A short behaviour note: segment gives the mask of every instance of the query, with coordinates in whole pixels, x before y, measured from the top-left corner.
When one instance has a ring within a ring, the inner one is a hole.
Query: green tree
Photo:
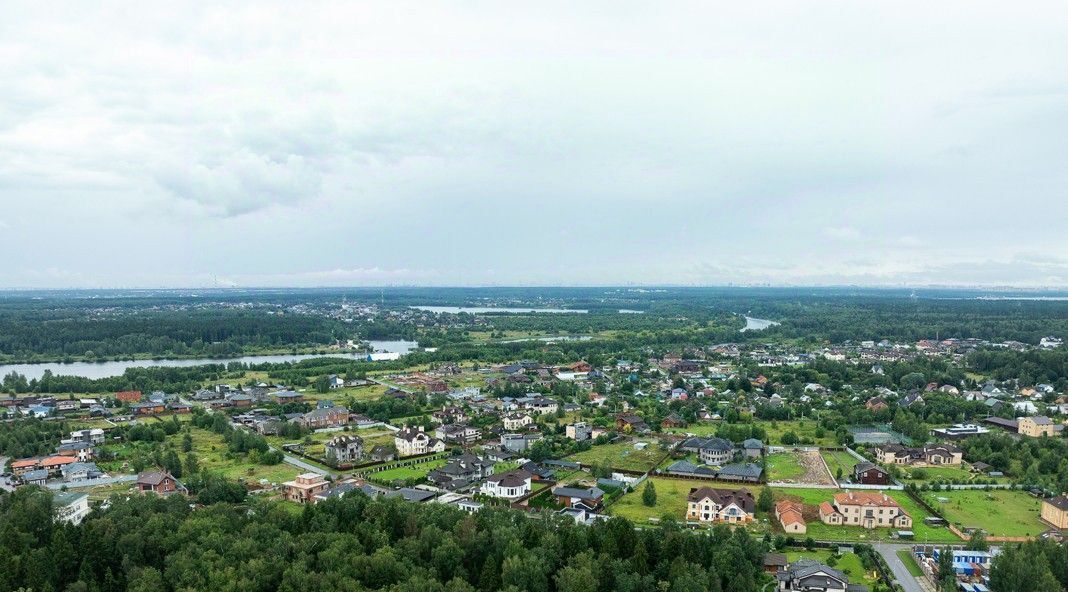
[[[657,501],[657,494],[653,482],[649,479],[644,488],[642,494],[642,501],[645,506],[652,507],[656,505]]]
[[[763,487],[759,495],[757,502],[757,509],[763,512],[769,512],[773,511],[775,502],[773,493],[769,487]]]

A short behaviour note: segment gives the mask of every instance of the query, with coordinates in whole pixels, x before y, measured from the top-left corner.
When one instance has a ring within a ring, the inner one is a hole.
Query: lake
[[[235,362],[251,364],[295,362],[303,360],[322,357],[329,357],[362,360],[366,359],[366,353],[339,352],[326,354],[295,354],[258,355],[224,358],[206,358],[116,361],[59,363],[17,364],[0,365],[0,376],[7,375],[13,371],[23,375],[28,379],[41,378],[46,370],[51,370],[54,375],[82,376],[92,379],[106,378],[123,375],[127,368],[146,367],[184,367]],[[382,351],[394,353],[407,354],[418,345],[413,341],[392,341],[374,340],[368,342],[374,351]]]
[[[454,314],[465,313],[474,314],[497,313],[517,313],[528,314],[532,313],[575,314],[586,314],[588,310],[572,309],[542,308],[521,308],[499,307],[466,307],[444,306],[410,306],[409,308],[435,313],[445,313]]]
[[[740,330],[741,332],[750,331],[756,331],[766,329],[772,326],[779,325],[779,322],[751,317],[743,315],[746,321],[746,326]]]

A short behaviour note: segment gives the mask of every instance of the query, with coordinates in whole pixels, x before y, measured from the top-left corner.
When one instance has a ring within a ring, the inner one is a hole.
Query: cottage
[[[371,450],[370,456],[372,461],[377,462],[393,461],[396,457],[396,450],[392,446],[382,445],[376,445]]]
[[[186,488],[168,472],[164,470],[139,473],[136,483],[137,489],[142,492],[150,492],[159,495],[168,495],[176,493],[186,493]]]
[[[687,519],[704,522],[745,523],[752,521],[755,510],[755,501],[753,495],[749,490],[743,489],[732,490],[703,487],[691,489],[688,499]]]
[[[891,481],[890,475],[884,470],[873,463],[869,462],[861,462],[854,466],[852,478],[854,483],[872,485],[888,485]]]
[[[325,408],[318,408],[303,415],[298,421],[303,426],[314,429],[318,429],[343,426],[348,423],[349,415],[349,411],[346,407],[340,406]]]
[[[662,420],[661,425],[661,429],[676,428],[681,428],[686,426],[686,422],[677,413],[673,412]]]
[[[576,441],[581,441],[590,440],[592,433],[592,428],[586,422],[580,422],[566,426],[565,432],[567,437]]]
[[[650,431],[650,429],[643,418],[639,416],[631,414],[623,414],[616,417],[616,431],[626,433],[642,433]]]
[[[75,493],[63,491],[53,492],[53,508],[55,516],[55,520],[71,524],[77,526],[87,516],[90,510],[88,500],[88,495],[84,493]]]
[[[330,486],[323,476],[315,473],[304,473],[296,477],[294,481],[286,482],[283,484],[284,490],[284,499],[303,504],[314,503],[316,495],[326,491]]]
[[[424,430],[422,426],[414,427],[406,426],[394,435],[394,445],[400,457],[424,454],[431,452],[442,452],[445,448],[444,442],[436,438],[431,438]]]
[[[584,489],[576,487],[554,487],[552,493],[559,503],[566,508],[577,508],[591,512],[595,512],[600,509],[604,498],[604,491],[597,487],[588,487]]]
[[[513,413],[505,416],[503,419],[504,428],[508,431],[516,431],[534,422],[533,418],[528,414],[524,413]]]
[[[779,521],[785,533],[792,534],[805,534],[807,531],[807,527],[803,517],[803,505],[798,502],[784,500],[777,503],[775,507],[775,516]]]
[[[329,440],[325,445],[325,454],[327,459],[339,464],[346,464],[358,462],[363,458],[363,440],[360,436],[354,435],[340,435]]]
[[[766,448],[764,444],[761,440],[753,438],[743,440],[742,449],[746,458],[760,458],[765,455]]]
[[[465,424],[449,424],[438,427],[435,431],[435,436],[440,439],[446,442],[456,444],[465,445],[473,443],[481,438],[481,433],[478,429]]]
[[[870,529],[882,527],[911,528],[912,519],[893,498],[878,492],[846,492],[835,494],[831,503],[823,502],[819,508],[820,520],[827,524],[836,525],[859,526]]]
[[[875,452],[878,461],[884,464],[912,465],[921,466],[929,465],[938,466],[959,466],[963,460],[963,451],[955,446],[948,444],[940,444],[936,443],[917,448],[911,448],[896,444],[887,444],[876,447]]]
[[[1041,508],[1041,519],[1056,528],[1063,530],[1068,529],[1068,494],[1063,494],[1056,497],[1043,500]]]
[[[783,591],[829,592],[840,592],[866,590],[864,586],[856,587],[850,586],[848,577],[841,572],[812,559],[799,559],[776,576],[779,583],[778,590]]]
[[[1042,436],[1053,437],[1059,434],[1063,427],[1052,421],[1049,417],[1043,416],[1036,416],[1032,417],[1022,417],[1017,420],[1018,432],[1022,435],[1033,437],[1040,437]]]
[[[464,454],[451,458],[443,467],[429,471],[428,478],[430,482],[446,489],[453,490],[464,488],[493,474],[495,462],[487,458],[485,459],[472,454]]]
[[[510,500],[518,499],[528,494],[531,490],[532,473],[518,469],[498,475],[490,476],[481,487],[481,493],[493,497]]]

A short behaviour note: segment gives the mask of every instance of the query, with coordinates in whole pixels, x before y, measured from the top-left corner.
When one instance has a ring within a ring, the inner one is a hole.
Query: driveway
[[[910,545],[880,543],[876,543],[872,545],[876,551],[880,553],[883,557],[893,573],[896,580],[903,588],[907,592],[933,592],[933,590],[924,578],[918,578],[911,575],[901,558],[897,556],[897,551],[903,549],[909,549]]]

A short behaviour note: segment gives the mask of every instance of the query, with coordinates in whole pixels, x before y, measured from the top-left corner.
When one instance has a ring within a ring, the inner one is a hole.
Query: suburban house
[[[553,414],[557,412],[559,405],[556,400],[540,397],[529,400],[524,404],[524,408],[540,415],[544,415]]]
[[[861,462],[854,466],[852,477],[854,483],[870,485],[887,485],[891,483],[890,475],[883,469],[872,462]]]
[[[73,456],[68,456],[54,455],[40,460],[39,467],[47,472],[50,477],[57,477],[61,476],[62,470],[65,466],[79,461]]]
[[[1032,417],[1022,417],[1017,420],[1017,426],[1019,434],[1031,437],[1039,437],[1043,436],[1054,437],[1064,428],[1045,416],[1034,416]]]
[[[1063,494],[1056,497],[1042,500],[1041,515],[1042,520],[1048,523],[1058,529],[1064,530],[1068,529],[1068,494]]]
[[[673,411],[661,421],[661,428],[665,429],[672,428],[681,428],[687,425],[683,418]]]
[[[436,438],[433,438],[425,432],[422,426],[414,427],[410,427],[406,426],[394,435],[394,444],[399,456],[409,456],[429,453],[430,452],[442,452],[445,448],[444,442]]]
[[[766,448],[764,444],[761,440],[753,438],[743,440],[742,447],[745,457],[750,458],[760,458],[765,455]]]
[[[427,477],[429,481],[445,489],[454,490],[462,488],[481,480],[493,474],[495,462],[488,459],[484,459],[472,454],[464,454],[449,459],[445,465],[428,473]]]
[[[70,434],[69,442],[87,442],[96,445],[105,443],[105,433],[103,429],[97,428],[72,431]],[[62,442],[67,444],[67,441]]]
[[[592,428],[586,422],[580,422],[566,426],[566,435],[567,437],[576,441],[580,441],[589,440],[592,435]]]
[[[56,521],[69,523],[73,525],[78,525],[88,514],[90,510],[88,500],[88,495],[84,493],[77,493],[61,491],[53,492],[53,507]]]
[[[86,480],[100,477],[103,473],[95,463],[76,462],[65,466],[61,469],[63,480],[69,482]]]
[[[928,444],[918,448],[911,448],[896,444],[885,444],[875,448],[877,460],[884,464],[915,465],[941,465],[960,466],[963,460],[963,453],[961,449],[949,444]]]
[[[461,444],[470,444],[475,442],[481,438],[481,433],[478,429],[465,424],[449,424],[438,427],[435,431],[435,436],[440,439],[450,443]]]
[[[325,445],[325,452],[326,458],[338,463],[352,463],[360,461],[363,456],[363,439],[355,435],[339,435],[329,440]]]
[[[526,471],[517,469],[498,475],[491,475],[481,487],[481,493],[488,496],[510,500],[514,500],[528,494],[531,490],[532,474]]]
[[[744,489],[733,490],[703,487],[691,489],[688,498],[687,519],[705,522],[746,523],[752,521],[755,510],[755,501],[751,491]]]
[[[702,462],[706,464],[719,466],[729,462],[734,458],[735,452],[733,444],[726,439],[715,437],[704,438],[698,437],[691,437],[682,442],[680,449],[687,452],[696,452],[699,456]]]
[[[839,592],[866,590],[864,586],[851,586],[847,576],[841,572],[812,559],[801,559],[788,565],[786,569],[776,575],[779,584],[778,591]]]
[[[330,485],[323,476],[316,473],[304,473],[296,477],[294,481],[286,482],[283,484],[284,490],[284,499],[302,504],[315,503],[315,496],[329,489]]]
[[[887,403],[884,398],[878,397],[873,397],[866,402],[865,407],[869,410],[874,412],[881,411],[889,409],[889,405]]]
[[[822,502],[819,507],[819,515],[822,522],[832,525],[859,526],[870,529],[883,527],[906,528],[912,527],[912,519],[900,506],[897,501],[883,493],[873,492],[842,492],[834,495],[832,502]]]
[[[650,431],[650,429],[643,418],[639,416],[631,414],[624,414],[616,417],[616,431],[628,433],[642,433]]]
[[[14,477],[21,478],[26,474],[35,471],[39,469],[39,459],[32,458],[10,461],[10,468]]]
[[[511,431],[515,431],[533,423],[534,421],[530,415],[525,413],[513,413],[505,416],[504,415],[503,422],[505,430]]]
[[[558,502],[565,507],[573,507],[582,509],[591,512],[597,511],[602,505],[604,495],[604,491],[596,487],[585,488],[585,489],[570,487],[557,487],[552,489],[552,495],[557,498]]]
[[[150,492],[159,495],[169,495],[175,493],[186,493],[186,488],[168,472],[163,470],[140,473],[137,478],[136,485],[138,490],[142,492]]]
[[[371,449],[370,456],[372,461],[377,462],[384,462],[394,460],[396,457],[396,451],[392,446],[382,445],[376,445]]]
[[[501,434],[501,445],[502,449],[512,452],[525,452],[533,443],[542,439],[542,434],[506,434]]]
[[[343,406],[334,406],[336,407],[318,408],[307,413],[297,420],[303,426],[314,429],[345,426],[348,422],[349,416],[349,410]]]
[[[807,527],[803,517],[803,504],[792,501],[784,500],[777,503],[775,507],[775,516],[780,522],[784,531],[789,534],[805,534],[807,531]]]
[[[345,386],[345,382],[342,378],[337,375],[330,375],[327,380],[328,380],[328,387],[331,389],[337,389],[341,388]]]

